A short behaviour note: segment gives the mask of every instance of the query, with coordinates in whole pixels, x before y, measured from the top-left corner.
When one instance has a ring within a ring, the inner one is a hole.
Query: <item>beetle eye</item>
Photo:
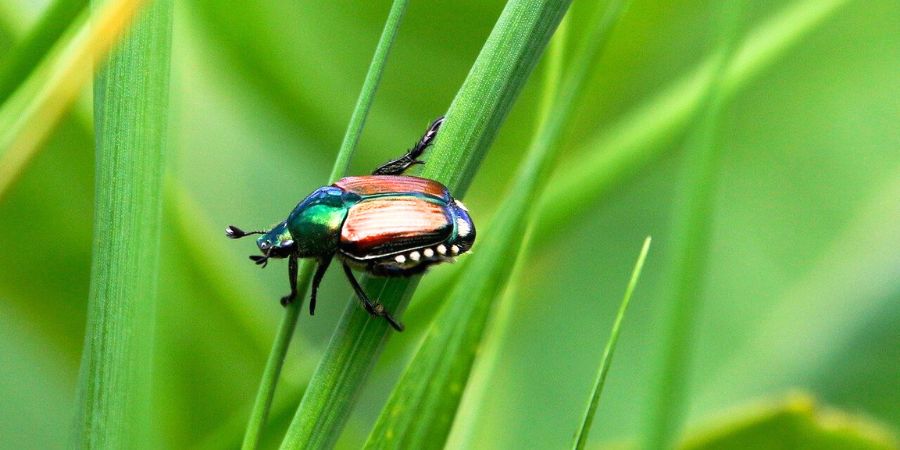
[[[262,241],[259,246],[261,250],[266,250],[270,247],[270,243],[267,241]]]

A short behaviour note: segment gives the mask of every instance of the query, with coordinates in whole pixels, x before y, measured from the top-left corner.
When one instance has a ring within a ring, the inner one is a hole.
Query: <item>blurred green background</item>
[[[688,431],[730,417],[743,407],[803,390],[821,403],[896,429],[900,424],[900,12],[897,0],[842,1],[817,25],[737,91],[722,122],[722,155],[712,216],[711,255],[694,339]],[[221,233],[226,224],[261,228],[277,221],[327,177],[389,7],[389,1],[177,1],[173,49],[171,140],[164,212],[153,393],[154,446],[162,448],[237,448],[281,312],[277,300],[286,289],[283,263],[260,272],[245,257],[255,250],[250,242],[227,242]],[[480,394],[478,405],[463,403],[466,438],[455,430],[450,445],[477,448],[565,448],[580,420],[612,318],[643,237],[652,234],[655,242],[629,314],[591,438],[597,448],[635,441],[644,429],[661,328],[670,293],[671,226],[684,132],[657,141],[663,154],[538,240],[516,285],[513,301],[500,306],[512,319],[510,333],[489,336],[487,348],[499,355],[492,371],[477,364],[470,389]],[[94,161],[90,113],[81,103],[65,117],[0,205],[0,448],[60,448],[68,441],[72,422],[90,273]],[[429,121],[447,109],[504,4],[502,0],[411,1],[351,169],[362,174],[407,149]],[[642,108],[655,108],[657,96],[704,62],[710,41],[712,1],[636,1],[619,25],[583,99],[554,179],[563,179],[586,156],[606,149],[589,145]],[[278,392],[265,445],[275,445],[349,297],[350,288],[333,269],[323,283],[316,317],[302,317]],[[534,131],[541,75],[540,66],[515,105],[465,199],[481,231],[491,218]],[[436,300],[415,296],[407,313],[407,333],[393,334],[338,444],[346,449],[359,447],[419,339]],[[6,0],[0,6],[0,62],[47,7],[44,1]],[[749,3],[741,23],[743,37],[794,5],[816,2],[762,0]],[[570,12],[572,43],[582,35],[584,22],[598,4],[576,0]],[[425,276],[418,293],[428,292],[429,277]]]

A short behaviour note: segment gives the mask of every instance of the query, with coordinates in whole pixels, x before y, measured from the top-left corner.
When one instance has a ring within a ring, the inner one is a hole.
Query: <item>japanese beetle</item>
[[[319,261],[312,282],[309,312],[314,315],[318,287],[333,258],[338,258],[351,285],[366,311],[371,315],[385,318],[393,328],[402,332],[403,326],[380,305],[369,298],[354,276],[351,267],[357,268],[374,275],[387,277],[408,276],[424,272],[429,266],[450,260],[470,250],[475,238],[475,227],[465,207],[451,196],[447,188],[437,181],[401,174],[410,167],[424,162],[417,159],[434,140],[443,121],[442,117],[433,122],[419,141],[406,154],[381,166],[368,176],[346,177],[329,186],[318,188],[298,204],[286,219],[269,230],[244,231],[234,226],[226,227],[226,236],[235,239],[258,233],[257,245],[262,255],[249,256],[257,264],[264,268],[271,258],[288,258],[290,293],[281,299],[282,306],[290,304],[297,296],[298,258],[314,258]]]

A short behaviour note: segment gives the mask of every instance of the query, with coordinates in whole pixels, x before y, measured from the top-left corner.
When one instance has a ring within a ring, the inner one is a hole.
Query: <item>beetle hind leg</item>
[[[394,319],[390,313],[385,310],[383,305],[371,301],[353,274],[351,269],[346,263],[342,263],[344,271],[359,300],[362,302],[364,308],[370,315],[382,317],[397,331],[403,331],[404,327],[401,323]]]
[[[445,117],[441,116],[431,123],[424,134],[408,152],[399,158],[388,162],[377,168],[372,175],[399,175],[412,166],[418,164],[424,164],[422,160],[417,159],[434,141],[439,129],[443,123]]]

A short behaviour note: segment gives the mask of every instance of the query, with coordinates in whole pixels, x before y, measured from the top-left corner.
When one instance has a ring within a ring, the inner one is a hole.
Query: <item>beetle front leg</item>
[[[317,293],[320,283],[326,272],[332,260],[333,256],[329,256],[326,258],[322,258],[318,265],[312,281],[311,296],[309,306],[309,312],[311,316],[314,315],[316,305]]]
[[[374,171],[372,175],[400,175],[407,169],[416,164],[424,164],[424,162],[417,159],[434,140],[437,135],[439,129],[443,123],[444,117],[442,116],[431,123],[424,134],[408,152],[399,158],[385,163]]]
[[[289,295],[282,297],[280,302],[282,306],[286,306],[293,302],[297,295],[298,262],[296,257],[293,253],[289,257],[288,268],[289,266],[289,278],[291,291]]]
[[[370,315],[383,317],[395,330],[400,331],[404,329],[403,325],[394,319],[389,312],[387,312],[381,304],[372,302],[368,297],[363,289],[354,276],[350,267],[345,262],[343,265],[344,271],[356,294],[366,310]]]

